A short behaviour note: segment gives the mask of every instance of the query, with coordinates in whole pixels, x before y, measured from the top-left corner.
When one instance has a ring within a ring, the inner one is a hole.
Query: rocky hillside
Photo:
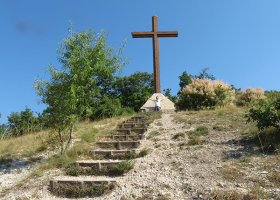
[[[255,129],[253,124],[246,124],[244,117],[245,111],[239,109],[193,112],[184,112],[173,114],[162,114],[162,118],[155,121],[148,127],[145,139],[141,141],[141,148],[149,150],[148,156],[135,159],[135,167],[127,173],[116,178],[118,185],[113,191],[100,197],[79,199],[105,199],[109,200],[116,199],[128,200],[133,199],[218,199],[280,199],[280,159],[278,154],[270,154],[261,151],[257,143],[249,136]],[[41,176],[28,176],[32,170],[39,166],[40,162],[33,160],[35,164],[31,164],[23,159],[14,161],[7,165],[3,163],[0,169],[0,186],[2,190],[1,199],[64,199],[51,195],[49,183],[51,179],[65,177],[65,171],[60,169],[45,170]]]

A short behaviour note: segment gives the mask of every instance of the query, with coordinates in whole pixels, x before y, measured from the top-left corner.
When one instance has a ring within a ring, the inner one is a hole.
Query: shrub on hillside
[[[181,90],[179,96],[178,94],[178,99],[175,104],[176,108],[180,110],[198,110],[206,108],[214,108],[218,106],[229,106],[235,98],[235,90],[230,86],[228,84],[218,80],[213,81],[213,82],[209,79],[200,79],[194,78],[191,84],[187,85],[184,89]]]
[[[259,130],[263,130],[266,128],[273,127],[280,131],[280,98],[277,99],[273,101],[272,101],[268,99],[260,99],[254,100],[251,104],[252,108],[250,109],[248,114],[244,116],[247,118],[247,122],[253,121],[257,123],[257,126]]]
[[[261,87],[253,89],[250,87],[248,87],[244,90],[247,92],[239,91],[238,92],[236,96],[236,100],[235,102],[237,106],[243,106],[247,103],[253,101],[251,100],[260,99],[264,99],[267,97],[264,95],[264,91]]]
[[[256,122],[256,125],[260,132],[252,133],[253,135],[253,139],[258,142],[260,142],[263,151],[274,151],[279,153],[280,151],[280,98],[279,96],[276,100],[266,99],[258,99],[251,102],[250,104],[252,107],[249,111],[249,112],[245,117],[247,118],[247,122],[251,121]]]
[[[265,96],[271,100],[275,100],[279,98],[280,98],[280,91],[272,90],[268,91],[267,89],[264,93]]]

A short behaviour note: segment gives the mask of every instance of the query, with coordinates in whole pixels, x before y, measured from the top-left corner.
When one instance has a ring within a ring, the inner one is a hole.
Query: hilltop
[[[146,138],[141,141],[141,149],[147,149],[149,153],[144,157],[135,159],[135,167],[127,173],[117,178],[118,187],[110,193],[92,199],[120,199],[124,200],[133,199],[214,199],[275,199],[280,198],[280,173],[279,169],[280,165],[279,155],[262,151],[254,135],[257,131],[253,123],[246,124],[244,116],[247,109],[241,108],[230,108],[211,111],[189,111],[172,114],[162,114],[161,118],[150,124],[145,134]],[[18,155],[18,158],[8,160],[8,155],[6,160],[2,159],[2,165],[0,169],[1,199],[64,199],[52,196],[49,186],[49,180],[66,176],[64,169],[55,167],[43,169],[42,167],[45,159],[53,153],[49,148],[32,156]],[[87,134],[98,128],[100,132],[112,129],[119,123],[129,118],[130,116],[109,119],[105,121],[81,123],[77,126],[74,137],[75,143],[69,151],[80,148],[79,144]],[[90,159],[82,153],[77,156],[72,156],[78,159]],[[88,140],[89,145],[99,140],[97,136],[93,141]]]

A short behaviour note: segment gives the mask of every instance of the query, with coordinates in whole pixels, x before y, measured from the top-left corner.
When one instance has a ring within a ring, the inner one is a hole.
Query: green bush
[[[117,168],[117,170],[118,174],[122,174],[126,173],[130,170],[134,168],[134,164],[135,164],[134,160],[128,160],[124,161],[118,164],[116,168]]]
[[[219,106],[230,106],[235,97],[235,90],[230,86],[226,83],[216,80],[212,82],[210,79],[202,79],[194,78],[191,84],[187,85],[184,89],[181,90],[175,105],[178,110],[198,110],[206,108],[210,109]]]
[[[253,135],[253,139],[257,142],[259,142],[262,147],[263,151],[276,151],[280,152],[280,98],[279,98],[275,100],[264,99],[260,99],[256,100],[251,103],[252,108],[250,109],[248,114],[245,115],[245,118],[247,118],[247,123],[252,121],[257,123],[256,124],[256,125],[260,132]]]
[[[249,113],[245,115],[245,118],[247,118],[247,122],[254,121],[252,122],[257,122],[257,126],[259,130],[263,130],[265,128],[273,127],[277,129],[278,130],[280,130],[280,98],[279,98],[274,101],[262,99],[258,99],[252,102],[251,106],[253,107],[249,110]]]
[[[148,150],[143,150],[138,154],[142,157],[143,157],[147,155],[148,154]]]
[[[188,135],[191,136],[197,136],[206,135],[208,132],[209,134],[209,132],[208,128],[203,126],[198,126],[200,127],[197,127],[195,131],[192,131],[188,132]]]

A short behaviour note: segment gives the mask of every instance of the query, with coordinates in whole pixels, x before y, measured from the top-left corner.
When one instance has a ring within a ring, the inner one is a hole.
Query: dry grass
[[[82,189],[80,185],[62,184],[55,184],[52,189],[53,194],[56,196],[72,198],[74,197],[79,198],[77,197],[94,196],[100,196],[104,194],[105,193],[107,193],[116,187],[115,186],[114,184],[99,184],[85,185]]]

